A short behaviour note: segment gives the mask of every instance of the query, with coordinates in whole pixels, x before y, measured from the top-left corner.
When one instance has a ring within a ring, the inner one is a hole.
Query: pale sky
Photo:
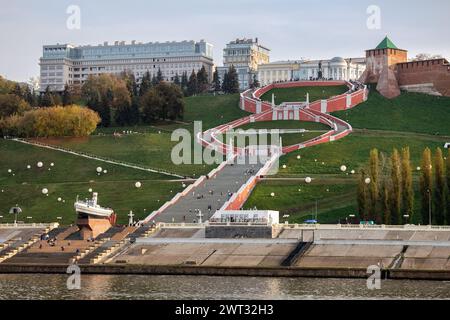
[[[160,42],[204,39],[214,45],[214,59],[216,65],[222,65],[222,51],[226,43],[239,37],[253,38],[258,37],[263,45],[271,49],[271,61],[306,58],[315,59],[327,59],[335,56],[352,57],[364,56],[364,51],[375,47],[387,34],[399,48],[410,50],[410,57],[420,53],[440,54],[450,59],[450,0],[417,1],[413,0],[222,0],[123,0],[0,0],[0,75],[19,81],[27,81],[30,77],[39,75],[38,62],[42,52],[42,45],[59,43],[90,44],[119,41]],[[78,5],[81,10],[81,30],[70,30],[65,26],[69,16],[66,12],[69,5]],[[381,28],[377,30],[367,28],[367,8],[371,5],[377,5],[381,11]]]

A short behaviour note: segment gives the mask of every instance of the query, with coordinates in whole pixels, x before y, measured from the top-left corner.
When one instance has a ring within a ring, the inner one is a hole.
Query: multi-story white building
[[[258,79],[261,86],[265,86],[272,83],[284,81],[290,81],[294,79],[294,73],[298,71],[300,67],[300,61],[277,61],[279,62],[274,62],[266,64],[258,65]]]
[[[226,71],[228,71],[229,67],[234,66],[238,74],[239,79],[240,89],[244,90],[248,88],[252,82],[253,78],[257,71],[259,65],[269,63],[270,59],[270,50],[259,43],[258,38],[254,39],[237,39],[227,44],[224,50],[224,56],[223,67],[219,67],[217,68],[221,82]]]
[[[119,74],[125,71],[134,73],[138,82],[148,70],[153,77],[160,69],[165,81],[173,81],[176,75],[181,76],[185,71],[189,76],[194,69],[195,73],[204,66],[211,80],[213,72],[213,46],[203,40],[199,42],[191,41],[156,43],[137,43],[133,40],[130,44],[116,41],[112,46],[106,42],[102,45],[92,46],[76,46],[68,44],[60,45],[47,45],[43,47],[43,55],[40,61],[41,72],[40,77],[40,90],[44,91],[48,86],[52,91],[62,91],[65,85],[82,85],[90,75],[98,75],[104,73]]]
[[[330,60],[317,60],[305,61],[300,64],[300,68],[293,73],[294,80],[313,80],[317,79],[340,80],[358,80],[366,68],[365,58],[353,58],[345,59],[340,57],[336,57]]]

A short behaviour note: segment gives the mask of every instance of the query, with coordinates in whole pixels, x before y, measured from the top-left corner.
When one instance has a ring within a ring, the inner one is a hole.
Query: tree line
[[[420,196],[420,216],[416,216],[415,190],[413,176],[413,170],[411,165],[409,148],[405,147],[400,150],[394,149],[389,158],[374,148],[370,153],[368,168],[361,170],[357,193],[358,212],[361,219],[365,221],[374,221],[380,224],[397,225],[414,222],[422,224],[430,224],[430,213],[432,213],[431,224],[438,225],[450,224],[450,151],[445,159],[441,148],[437,148],[433,160],[430,148],[424,149],[421,166],[416,170],[420,171],[420,179],[418,188]]]
[[[4,136],[27,137],[83,136],[89,135],[95,130],[97,125],[100,121],[98,114],[92,111],[87,108],[72,104],[72,96],[67,86],[62,94],[57,94],[53,93],[47,88],[46,92],[39,96],[27,85],[7,80],[0,76],[0,134]]]
[[[82,87],[81,92],[81,96],[87,106],[98,113],[101,118],[101,125],[105,127],[114,126],[123,126],[136,125],[142,123],[147,125],[159,120],[172,120],[183,119],[184,109],[183,93],[181,89],[178,85],[163,81],[162,74],[159,72],[157,76],[151,78],[149,73],[145,74],[140,85],[137,82],[133,73],[124,72],[118,76],[110,74],[105,74],[89,77]]]

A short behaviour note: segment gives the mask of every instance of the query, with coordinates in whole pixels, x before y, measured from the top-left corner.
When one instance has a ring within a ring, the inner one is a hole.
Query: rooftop
[[[398,49],[396,45],[386,36],[382,41],[376,48],[377,49]]]

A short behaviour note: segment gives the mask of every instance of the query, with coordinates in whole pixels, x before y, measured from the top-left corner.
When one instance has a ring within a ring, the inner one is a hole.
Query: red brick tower
[[[384,96],[390,99],[400,95],[400,90],[398,82],[396,67],[398,63],[407,62],[407,50],[398,49],[390,39],[387,36],[375,49],[367,50],[366,55],[367,62],[366,70],[359,81],[368,84],[377,84],[377,90]]]

